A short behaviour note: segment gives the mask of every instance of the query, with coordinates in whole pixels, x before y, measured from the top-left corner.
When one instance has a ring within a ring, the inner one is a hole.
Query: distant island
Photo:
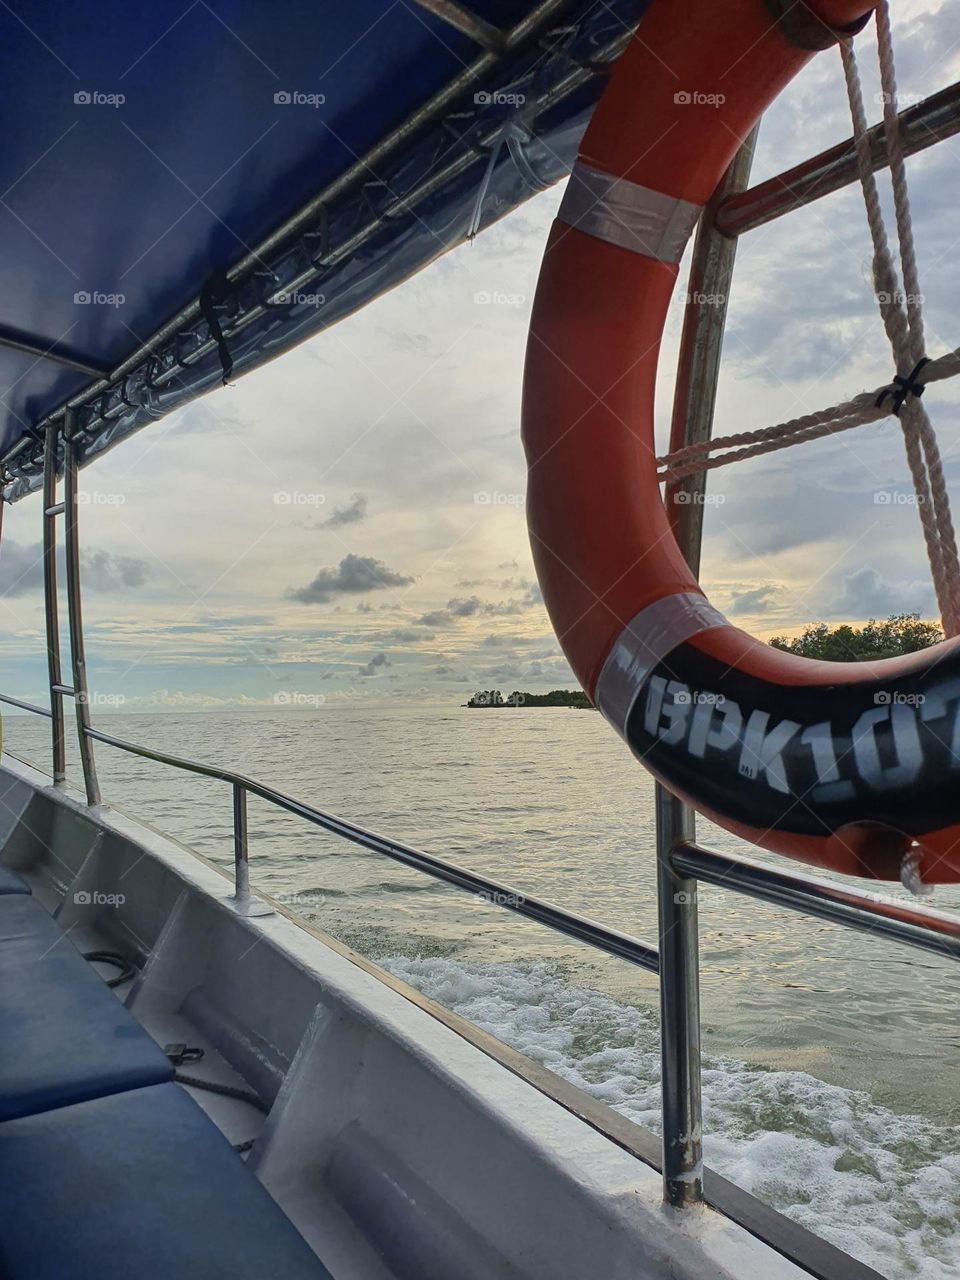
[[[500,690],[489,690],[476,692],[464,705],[470,709],[509,708],[536,706],[549,706],[579,709],[593,709],[593,705],[587,695],[581,690],[558,690],[543,694],[536,694],[514,690],[505,699]]]

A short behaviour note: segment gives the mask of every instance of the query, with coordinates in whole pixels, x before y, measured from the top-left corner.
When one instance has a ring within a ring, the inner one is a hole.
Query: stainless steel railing
[[[250,793],[322,829],[459,889],[483,896],[486,900],[653,973],[658,973],[658,957],[656,947],[502,882],[455,864],[326,812],[263,783],[234,771],[141,746],[90,727],[85,730],[91,739],[143,758],[230,784],[233,797],[233,821],[235,890],[232,901],[244,915],[262,909],[251,893],[249,878],[249,837],[246,800]],[[0,693],[0,701],[47,717],[51,713],[46,709]]]
[[[694,813],[657,786],[657,857],[659,948],[330,814],[234,772],[145,748],[94,729],[90,723],[80,610],[76,491],[75,408],[109,384],[99,381],[44,423],[44,576],[51,705],[49,710],[4,694],[0,701],[51,719],[55,785],[63,785],[64,697],[75,698],[80,752],[88,804],[101,801],[92,751],[93,741],[226,783],[232,787],[236,909],[251,914],[270,909],[250,893],[247,798],[250,793],[338,836],[458,888],[480,894],[509,910],[660,975],[664,1196],[678,1206],[702,1200],[699,985],[697,886],[701,881],[912,946],[960,959],[960,923],[948,916],[747,859],[733,859],[696,845]],[[670,445],[672,449],[710,438],[722,340],[738,235],[846,185],[857,176],[851,139],[756,187],[748,188],[753,134],[740,151],[703,216],[694,249],[689,293],[712,301],[692,303],[686,308]],[[960,130],[960,86],[956,85],[901,113],[903,148],[911,154]],[[699,560],[704,472],[667,487],[665,498],[678,544],[694,570]],[[55,520],[67,515],[66,546],[73,685],[62,683],[57,614]],[[888,163],[880,127],[869,133],[873,168]],[[117,379],[166,336],[163,329],[113,374]],[[65,481],[64,501],[56,500],[57,466],[62,456]],[[13,452],[36,447],[31,437]],[[173,318],[170,333],[181,328],[182,317]],[[544,0],[537,13],[552,9],[552,0]],[[62,437],[55,426],[63,415]],[[4,505],[0,486],[0,525]]]

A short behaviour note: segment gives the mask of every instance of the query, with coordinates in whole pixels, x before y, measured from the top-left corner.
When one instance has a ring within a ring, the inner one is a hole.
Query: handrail
[[[680,843],[672,851],[671,862],[675,869],[684,875],[754,898],[798,911],[857,930],[955,958],[960,960],[960,918],[922,908],[883,895],[867,894],[803,873],[787,873],[746,857],[733,858],[691,843]]]
[[[724,236],[735,237],[754,229],[855,182],[858,176],[855,139],[849,138],[756,186],[731,195],[722,202],[716,212],[715,225]],[[953,136],[960,130],[960,82],[956,82],[897,114],[902,154],[911,156]],[[875,172],[889,165],[885,128],[882,122],[867,131],[871,169]]]
[[[147,748],[93,728],[86,728],[86,734],[97,741],[138,756],[228,783],[234,788],[235,845],[237,880],[236,900],[239,905],[249,900],[249,886],[244,884],[247,873],[247,847],[245,806],[238,797],[252,794],[316,826],[462,890],[473,892],[493,903],[654,973],[658,972],[658,953],[649,944],[517,889],[323,811],[256,780],[230,770]]]
[[[226,768],[149,748],[91,727],[85,731],[90,738],[139,757],[229,784],[234,788],[235,818],[239,815],[237,793],[253,795],[335,835],[462,890],[478,893],[486,900],[655,973],[659,971],[657,949],[636,938],[503,883],[334,815],[248,776]],[[734,858],[687,841],[679,841],[670,852],[670,862],[676,873],[776,905],[784,906],[835,923],[960,960],[960,918],[797,872],[784,872],[744,856]],[[47,709],[0,692],[0,701],[49,718]],[[238,834],[246,846],[245,806]]]
[[[52,718],[52,713],[49,709],[0,693],[0,701],[48,718]]]

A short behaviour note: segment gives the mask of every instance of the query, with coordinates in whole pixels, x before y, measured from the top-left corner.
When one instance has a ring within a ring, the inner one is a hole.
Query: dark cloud
[[[526,584],[524,590],[520,596],[501,601],[484,601],[475,595],[451,598],[443,610],[435,610],[422,615],[417,621],[422,625],[432,627],[441,627],[461,619],[480,616],[514,616],[542,604],[542,593],[537,583]]]
[[[379,638],[382,643],[408,644],[430,639],[430,632],[422,629],[404,628],[399,627],[385,633]]]
[[[390,665],[389,660],[384,652],[379,652],[373,656],[367,664],[359,669],[359,674],[364,677],[370,677],[375,675],[380,670]]]
[[[753,614],[765,613],[775,606],[776,598],[780,595],[781,589],[778,585],[770,584],[756,588],[734,593],[729,610],[730,615]]]
[[[478,596],[474,595],[466,598],[454,598],[448,601],[447,612],[454,617],[470,617],[482,612],[489,611],[490,606],[485,606]]]
[[[102,550],[91,549],[85,553],[81,553],[81,573],[84,587],[96,591],[108,592],[115,590],[141,587],[148,577],[148,568],[144,561],[135,557],[117,556]]]
[[[894,613],[915,612],[928,616],[936,613],[935,599],[932,585],[928,580],[896,581],[888,579],[870,565],[863,567],[843,577],[840,589],[826,604],[833,615],[857,620],[873,617],[884,618]]]
[[[149,575],[147,563],[139,558],[115,555],[102,550],[90,548],[81,552],[81,576],[84,589],[99,592],[134,589],[143,585]],[[43,590],[42,544],[24,545],[6,538],[0,558],[0,595],[15,596]],[[62,582],[66,579],[62,551],[58,559],[58,573]]]
[[[320,524],[320,528],[337,528],[363,521],[368,515],[368,500],[366,496],[360,493],[353,494],[349,503],[335,506],[330,516]]]
[[[4,539],[0,559],[0,594],[7,596],[17,596],[42,588],[43,577],[41,544],[26,546],[9,539]]]
[[[375,590],[408,585],[414,581],[413,577],[401,574],[391,569],[381,561],[369,556],[359,556],[351,553],[344,557],[336,568],[330,567],[321,569],[310,583],[289,592],[290,598],[309,604],[329,602],[335,595],[370,592]]]

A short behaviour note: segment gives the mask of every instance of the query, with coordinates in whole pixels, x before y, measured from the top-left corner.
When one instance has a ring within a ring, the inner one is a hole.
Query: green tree
[[[943,632],[938,624],[921,620],[919,613],[892,614],[884,623],[871,619],[865,626],[858,628],[845,624],[831,629],[826,623],[809,626],[798,636],[791,639],[782,636],[773,638],[770,643],[773,647],[808,658],[839,662],[876,660],[916,652],[943,640]]]

